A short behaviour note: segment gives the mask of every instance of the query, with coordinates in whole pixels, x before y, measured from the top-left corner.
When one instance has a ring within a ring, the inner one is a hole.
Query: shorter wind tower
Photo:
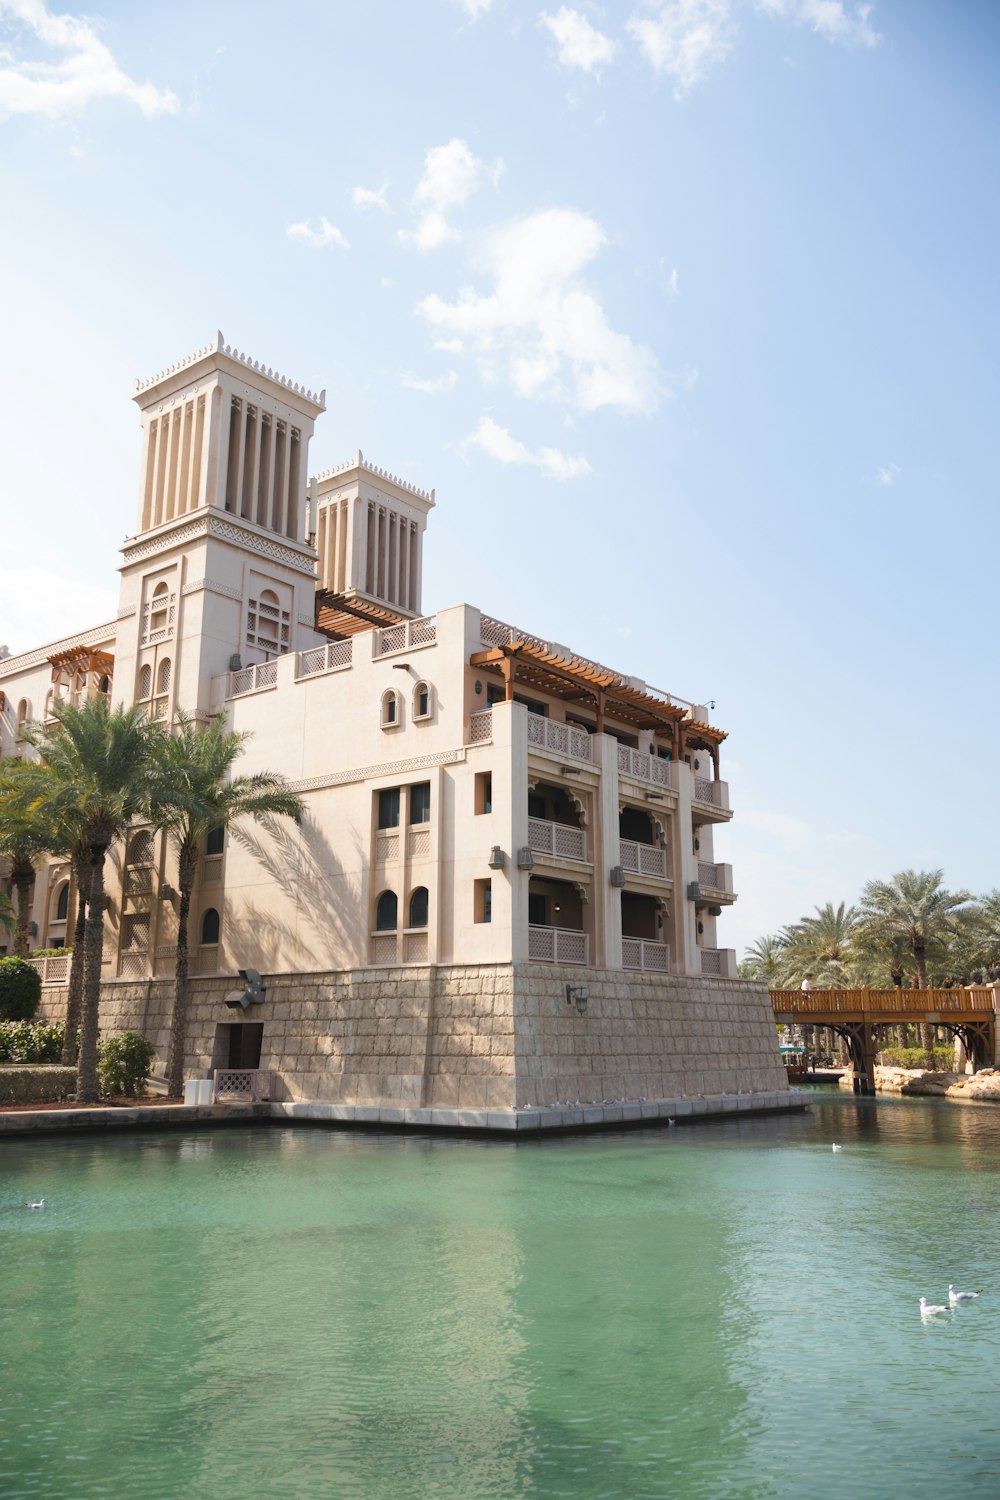
[[[143,432],[138,533],[124,544],[114,689],[115,701],[147,703],[152,711],[169,716],[177,706],[202,714],[208,712],[211,679],[240,665],[254,665],[315,641],[315,553],[307,536],[306,495],[309,444],[316,417],[325,410],[325,391],[311,392],[228,345],[220,332],[203,349],[136,387]]]

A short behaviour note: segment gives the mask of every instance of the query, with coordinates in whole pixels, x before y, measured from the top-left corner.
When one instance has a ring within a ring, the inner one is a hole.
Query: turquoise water
[[[776,1500],[780,1497],[995,1497],[1000,1489],[1000,1407],[993,1375],[1000,1341],[999,1111],[927,1101],[859,1101],[818,1095],[809,1115],[521,1144],[280,1129],[3,1143],[0,1159],[0,1493],[5,1497],[334,1497],[338,1500],[505,1500],[523,1496],[598,1500]],[[922,1325],[917,1299],[945,1300],[949,1280],[986,1293],[939,1324]],[[20,1206],[45,1195],[41,1213]]]

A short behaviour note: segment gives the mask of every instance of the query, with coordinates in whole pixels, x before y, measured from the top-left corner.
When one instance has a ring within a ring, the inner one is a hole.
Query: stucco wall
[[[235,981],[225,977],[192,981],[188,1073],[198,1077],[212,1066],[218,1026],[241,1020],[264,1022],[261,1065],[281,1075],[281,1098],[298,1101],[487,1107],[705,1096],[786,1089],[768,992],[764,985],[521,964],[497,964],[360,970],[310,975],[266,976],[267,1002],[246,1012],[228,1010],[223,1002]],[[160,1068],[165,1060],[172,986],[169,980],[106,983],[102,990],[101,1031],[140,1030],[155,1044]],[[65,1011],[62,991],[43,992],[43,1014],[57,1020]],[[567,984],[587,986],[588,1008],[583,1016],[565,998]]]

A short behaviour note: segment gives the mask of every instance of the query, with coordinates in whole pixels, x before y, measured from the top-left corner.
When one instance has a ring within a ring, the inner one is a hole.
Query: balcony
[[[352,665],[352,656],[353,640],[349,638],[341,641],[333,641],[323,646],[314,647],[298,654],[296,675],[298,680],[348,668]]]
[[[718,902],[733,903],[736,899],[733,889],[732,867],[728,864],[718,863],[698,862],[698,881],[702,897]]]
[[[709,817],[702,821],[718,821],[727,820],[732,816],[729,800],[728,783],[695,776],[693,800],[701,810],[709,810]]]
[[[528,818],[528,843],[533,852],[550,855],[557,858],[583,861],[587,860],[585,831],[578,827],[536,818]]]
[[[619,745],[617,755],[619,773],[648,785],[669,790],[675,790],[674,769],[671,763],[655,755],[634,749],[626,745]]]
[[[29,958],[28,962],[38,972],[43,985],[65,984],[68,980],[71,954],[67,954],[51,956],[33,959]]]
[[[276,687],[277,683],[277,659],[244,668],[229,674],[227,697],[232,698]]]
[[[627,970],[670,973],[670,952],[668,944],[660,942],[624,936],[622,940],[623,968]]]
[[[548,719],[538,714],[529,712],[527,716],[527,737],[529,746],[543,748],[563,757],[568,757],[590,763],[592,759],[590,736],[587,731],[561,721]]]
[[[470,715],[469,723],[466,740],[466,745],[487,744],[492,743],[492,727],[493,723],[492,710],[481,710]]]
[[[529,926],[528,956],[530,961],[577,965],[586,965],[588,960],[588,938],[585,932],[545,926]]]
[[[628,839],[620,839],[620,852],[619,861],[623,870],[627,873],[653,876],[663,879],[667,878],[667,850],[660,846],[636,842]]]
[[[736,960],[735,950],[703,947],[698,950],[701,956],[701,973],[703,977],[733,979],[737,977]]]
[[[432,616],[417,620],[405,621],[393,626],[375,630],[373,634],[373,659],[424,646],[433,645],[436,641],[436,618]]]

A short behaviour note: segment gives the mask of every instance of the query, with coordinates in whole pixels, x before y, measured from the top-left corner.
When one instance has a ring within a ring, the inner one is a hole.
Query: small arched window
[[[66,922],[68,910],[69,886],[69,881],[62,883],[58,891],[55,920],[58,922]]]
[[[139,689],[138,696],[140,701],[146,700],[151,696],[152,688],[152,669],[150,665],[146,664],[141,669],[139,677]]]
[[[415,684],[413,692],[413,703],[412,716],[415,721],[428,720],[431,716],[431,687],[426,681],[420,681]]]
[[[382,694],[381,707],[381,727],[385,729],[398,727],[400,720],[400,695],[396,689],[388,689]]]
[[[106,696],[110,693],[111,687],[111,678],[107,675],[103,675],[100,679],[99,690],[102,695]]]
[[[395,931],[397,927],[397,918],[398,906],[396,893],[390,890],[381,892],[376,904],[375,929],[380,932]]]
[[[19,703],[17,713],[17,722],[19,729],[27,722],[30,716],[30,702],[26,699],[22,699]]]
[[[127,864],[131,866],[147,866],[153,864],[153,839],[150,832],[143,830],[136,833],[131,840],[128,847]]]
[[[161,662],[159,666],[157,678],[157,692],[161,695],[168,693],[170,687],[171,675],[171,662],[169,658],[164,658]]]
[[[221,855],[224,848],[225,829],[221,826],[219,826],[210,830],[206,838],[206,855]]]
[[[428,924],[428,891],[426,887],[418,887],[411,894],[409,906],[409,928],[426,928]]]
[[[165,581],[160,581],[154,589],[151,602],[150,619],[150,632],[158,632],[166,629],[168,622],[169,591]]]
[[[220,937],[220,916],[218,910],[214,908],[209,908],[203,914],[201,926],[201,946],[218,945]]]
[[[53,715],[54,703],[54,689],[49,689],[46,695],[45,706],[45,716],[46,720],[50,719]]]

